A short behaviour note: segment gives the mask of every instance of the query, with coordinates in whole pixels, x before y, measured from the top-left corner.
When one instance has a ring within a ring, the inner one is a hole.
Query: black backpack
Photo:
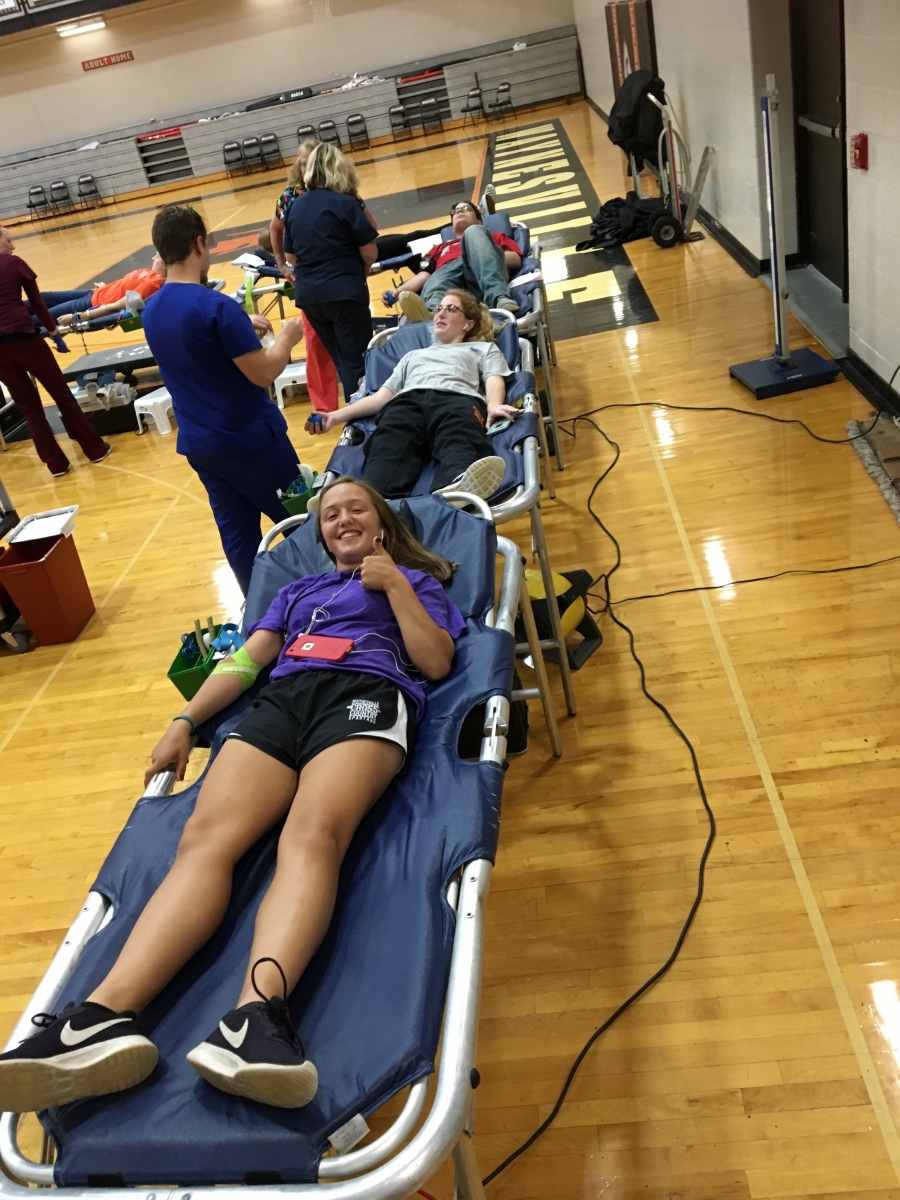
[[[638,170],[642,168],[645,161],[654,167],[658,166],[658,142],[662,127],[662,115],[657,107],[647,97],[651,94],[664,103],[664,82],[647,69],[633,71],[626,79],[619,91],[609,115],[608,138],[628,155],[634,155]]]

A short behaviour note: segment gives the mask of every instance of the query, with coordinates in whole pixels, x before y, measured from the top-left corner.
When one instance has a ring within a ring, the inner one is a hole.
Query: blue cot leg
[[[509,296],[508,270],[503,252],[487,231],[480,225],[473,225],[465,230],[461,239],[462,259],[465,268],[467,288],[480,298],[490,307],[496,307],[499,300]]]

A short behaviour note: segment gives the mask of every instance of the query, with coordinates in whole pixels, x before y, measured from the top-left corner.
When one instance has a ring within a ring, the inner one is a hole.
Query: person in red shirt
[[[37,286],[35,272],[14,253],[15,247],[8,231],[0,225],[0,378],[27,423],[39,456],[55,477],[65,475],[70,469],[69,460],[56,441],[47,419],[39,394],[31,377],[37,378],[56,403],[65,428],[70,438],[79,444],[87,457],[95,464],[101,461],[111,452],[111,446],[100,438],[78,405],[45,341],[35,330],[31,314],[22,299],[23,288],[30,301],[32,310],[51,335],[56,332],[57,324],[45,305]]]
[[[469,291],[490,308],[500,308],[515,313],[519,306],[510,295],[508,280],[520,269],[522,261],[520,250],[512,239],[503,234],[491,233],[484,229],[478,208],[472,202],[460,201],[451,210],[454,238],[434,246],[426,256],[431,264],[393,291],[383,293],[384,303],[390,307],[398,301],[404,314],[412,321],[431,321],[432,311],[451,288],[462,288]]]
[[[61,326],[67,326],[79,319],[90,320],[127,309],[127,293],[135,293],[145,302],[161,288],[166,279],[166,269],[159,255],[155,254],[150,268],[142,268],[128,273],[123,277],[108,284],[100,282],[96,283],[93,289],[41,292],[42,297],[51,315],[56,318]]]

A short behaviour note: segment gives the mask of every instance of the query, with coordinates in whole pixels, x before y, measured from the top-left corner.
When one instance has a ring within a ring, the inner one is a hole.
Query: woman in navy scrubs
[[[284,250],[288,260],[295,264],[295,299],[336,365],[346,400],[356,391],[364,370],[365,351],[373,334],[366,277],[378,254],[375,240],[377,233],[358,194],[355,172],[340,150],[331,145],[318,144],[310,155],[304,180],[307,191],[293,200],[285,216]]]

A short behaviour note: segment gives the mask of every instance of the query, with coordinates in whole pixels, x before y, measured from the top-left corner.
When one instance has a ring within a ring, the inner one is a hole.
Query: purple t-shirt
[[[262,628],[285,634],[286,642],[269,677],[273,680],[309,669],[331,669],[370,673],[392,682],[414,701],[418,722],[424,713],[425,699],[422,678],[411,662],[389,600],[383,592],[365,589],[360,582],[358,569],[304,577],[287,585],[278,592],[265,616],[248,627],[247,636]],[[399,566],[429,616],[455,640],[466,630],[464,619],[439,582],[427,573]],[[353,649],[343,663],[287,657],[285,651],[299,636],[306,633],[354,639]]]

